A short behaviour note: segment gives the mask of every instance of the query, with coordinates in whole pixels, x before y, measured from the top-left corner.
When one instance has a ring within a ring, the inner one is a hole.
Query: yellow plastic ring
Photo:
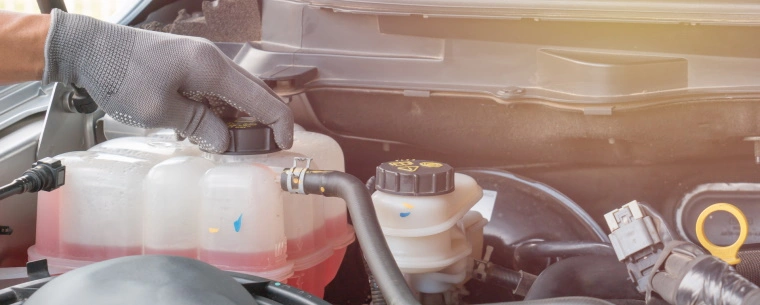
[[[729,264],[734,265],[738,264],[740,260],[737,256],[739,249],[744,243],[748,234],[748,223],[746,218],[742,211],[734,205],[727,203],[716,203],[703,210],[697,219],[696,228],[697,237],[702,246],[704,247],[713,255],[723,260]],[[721,211],[728,212],[736,218],[740,227],[740,231],[738,239],[731,245],[723,247],[718,246],[710,242],[704,232],[704,223],[707,217],[717,211]]]

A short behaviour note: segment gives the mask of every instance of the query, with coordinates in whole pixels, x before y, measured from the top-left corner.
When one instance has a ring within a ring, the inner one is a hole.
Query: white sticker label
[[[498,193],[496,191],[488,190],[483,190],[483,197],[473,206],[471,210],[479,212],[479,213],[490,222],[493,211],[496,199]]]

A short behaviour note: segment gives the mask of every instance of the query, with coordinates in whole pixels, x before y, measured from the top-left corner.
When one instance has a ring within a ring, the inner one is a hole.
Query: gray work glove
[[[226,125],[218,116],[230,106],[273,128],[276,142],[280,148],[290,148],[293,140],[293,117],[291,111],[266,84],[234,63],[209,41],[204,39],[148,31],[112,24],[81,15],[69,14],[55,9],[51,14],[51,24],[45,47],[45,68],[42,83],[59,82],[76,85],[86,89],[101,108],[116,120],[126,124],[143,128],[174,128],[181,137],[187,137],[203,150],[217,153],[226,151],[229,144],[229,136]]]

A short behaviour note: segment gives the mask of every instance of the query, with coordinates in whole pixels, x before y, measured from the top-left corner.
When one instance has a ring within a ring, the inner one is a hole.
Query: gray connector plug
[[[626,263],[631,280],[636,284],[638,292],[646,292],[652,269],[658,258],[658,254],[662,251],[663,245],[661,238],[651,217],[644,214],[641,207],[637,201],[632,201],[617,209],[605,214],[605,219],[611,232],[609,237],[618,259],[622,262]]]

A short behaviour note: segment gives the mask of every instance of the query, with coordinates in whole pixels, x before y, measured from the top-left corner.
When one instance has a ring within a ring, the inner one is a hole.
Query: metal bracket
[[[48,264],[46,258],[41,260],[33,261],[26,264],[27,271],[27,275],[30,280],[35,280],[49,277],[51,276],[48,268]]]
[[[295,157],[292,168],[286,170],[287,178],[287,189],[289,193],[300,194],[306,194],[302,182],[308,169],[309,169],[312,159],[312,158],[299,157]],[[299,161],[305,162],[305,167],[298,167]]]
[[[68,110],[69,101],[69,97],[72,93],[73,89],[61,83],[56,83],[50,98],[49,107],[45,119],[43,130],[39,142],[37,152],[37,159],[54,156],[65,152],[86,150],[95,144],[95,121],[104,114],[101,110],[89,114],[73,113]]]

